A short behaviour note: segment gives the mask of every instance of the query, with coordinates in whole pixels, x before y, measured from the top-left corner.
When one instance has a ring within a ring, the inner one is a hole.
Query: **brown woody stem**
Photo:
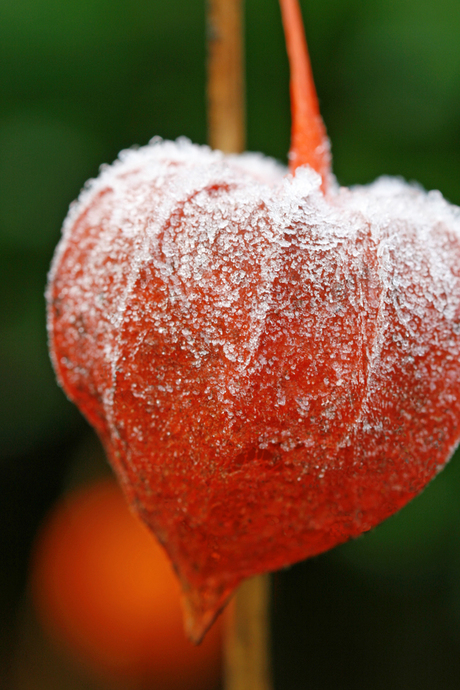
[[[229,153],[241,153],[245,148],[245,116],[243,38],[243,0],[208,0],[208,81],[207,86],[208,108],[208,136],[210,147]]]
[[[224,690],[272,690],[270,650],[270,623],[269,619],[270,597],[270,581],[269,574],[264,574],[245,581],[240,587],[226,614],[225,663],[225,675]]]
[[[239,153],[245,150],[245,115],[243,37],[243,0],[208,0],[208,78],[207,87],[208,109],[208,136],[210,147],[229,153]],[[226,613],[226,634],[224,643],[225,665],[224,690],[271,690],[269,619],[270,588],[268,574],[245,581],[238,590]]]

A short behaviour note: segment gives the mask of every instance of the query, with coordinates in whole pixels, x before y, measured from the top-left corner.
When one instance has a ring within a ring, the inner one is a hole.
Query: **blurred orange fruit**
[[[31,568],[31,589],[35,607],[45,630],[87,668],[123,687],[153,687],[157,690],[203,690],[216,687],[219,678],[221,641],[219,621],[198,648],[184,636],[179,585],[164,551],[139,520],[130,511],[120,490],[114,481],[102,481],[66,496],[52,512],[38,537]]]

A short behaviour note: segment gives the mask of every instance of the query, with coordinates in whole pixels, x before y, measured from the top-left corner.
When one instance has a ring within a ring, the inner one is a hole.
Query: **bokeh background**
[[[183,134],[199,144],[206,142],[205,81],[205,1],[198,0],[0,0],[0,476],[0,681],[9,690],[76,688],[99,688],[96,682],[71,670],[56,652],[54,674],[44,668],[18,673],[42,655],[43,643],[28,602],[29,558],[35,535],[45,514],[63,491],[99,473],[107,472],[91,431],[55,383],[46,348],[44,291],[47,271],[66,211],[87,178],[97,175],[99,164],[112,161],[121,148],[146,144],[154,134],[173,139]],[[274,661],[277,690],[338,690],[459,688],[460,673],[460,458],[455,459],[413,504],[366,536],[274,577]],[[335,173],[342,184],[366,183],[383,174],[400,175],[429,189],[440,189],[448,200],[460,205],[460,3],[456,0],[305,0],[301,1],[322,113],[331,139]],[[287,63],[277,0],[246,0],[247,121],[248,147],[286,161],[290,128]]]

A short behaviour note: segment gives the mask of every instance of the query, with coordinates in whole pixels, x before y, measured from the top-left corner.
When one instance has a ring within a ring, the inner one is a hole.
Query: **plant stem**
[[[208,108],[208,136],[210,147],[229,153],[241,153],[245,148],[245,112],[243,54],[243,0],[208,0],[208,81],[207,86]]]
[[[238,590],[234,599],[229,606],[226,617],[225,657],[224,661],[225,677],[224,690],[271,690],[270,635],[269,607],[270,601],[270,575],[264,574],[245,581]]]
[[[296,168],[306,164],[315,169],[321,176],[323,181],[322,188],[326,191],[331,174],[331,164],[330,147],[324,124],[321,117],[308,51],[300,6],[298,0],[280,0],[280,4],[290,68],[290,84],[292,123],[291,136],[291,146],[289,156],[290,161],[289,165],[291,172],[295,172]]]
[[[229,153],[239,153],[245,150],[245,116],[243,40],[243,0],[208,0],[208,78],[207,87],[208,109],[208,136],[210,147]],[[267,574],[246,581],[240,586],[226,613],[225,666],[224,690],[271,690],[270,638],[269,625],[270,581]]]

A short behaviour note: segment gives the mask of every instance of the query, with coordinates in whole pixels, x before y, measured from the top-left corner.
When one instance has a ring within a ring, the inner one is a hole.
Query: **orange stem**
[[[280,0],[280,4],[290,67],[290,86],[292,119],[291,142],[289,157],[289,166],[292,173],[300,166],[307,164],[321,175],[323,192],[326,190],[331,170],[330,146],[323,121],[320,114],[318,100],[314,83],[298,0]]]

